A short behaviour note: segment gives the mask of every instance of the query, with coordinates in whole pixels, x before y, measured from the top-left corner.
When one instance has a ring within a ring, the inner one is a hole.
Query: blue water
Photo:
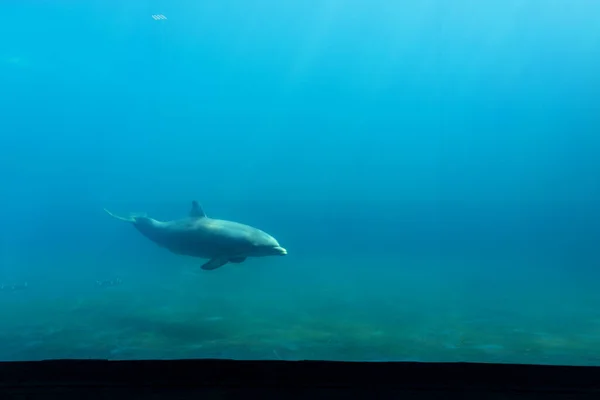
[[[0,360],[35,360],[53,358],[189,358],[468,361],[600,365],[600,75],[600,5],[596,0],[370,1],[341,0],[80,2],[23,0],[3,3],[0,54]],[[284,257],[253,258],[208,272],[199,268],[206,260],[176,255],[152,243],[129,226],[106,215],[103,207],[121,215],[142,212],[161,221],[185,217],[196,199],[210,216],[251,224],[272,234],[290,253]]]

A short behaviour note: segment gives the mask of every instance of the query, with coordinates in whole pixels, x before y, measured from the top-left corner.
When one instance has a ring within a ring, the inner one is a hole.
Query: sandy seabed
[[[172,274],[159,278],[123,271],[121,284],[113,287],[101,287],[83,279],[76,287],[38,293],[35,284],[30,284],[26,290],[0,293],[0,360],[34,360],[59,358],[146,359],[210,358],[301,360],[314,359],[368,361],[456,361],[588,365],[600,365],[600,296],[591,290],[585,292],[585,285],[567,281],[559,273],[537,281],[522,273],[508,277],[490,276],[480,264],[462,268],[420,260],[345,260],[320,258],[286,261],[285,265],[250,263],[243,268],[239,266],[207,275],[189,260],[177,265]]]

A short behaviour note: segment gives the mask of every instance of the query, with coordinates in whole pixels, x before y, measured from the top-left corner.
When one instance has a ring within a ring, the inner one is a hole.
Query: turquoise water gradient
[[[49,358],[192,358],[472,361],[599,365],[600,361],[600,134],[600,4],[593,0],[467,1],[249,1],[41,2],[24,0],[3,3],[0,48],[0,360],[35,360]],[[131,227],[104,214],[103,207],[120,214],[143,212],[162,221],[187,215],[193,199],[200,201],[209,215],[251,224],[273,234],[290,253],[285,257],[253,259],[213,271],[201,271],[202,260],[177,256],[150,243]],[[118,278],[120,284],[108,287],[96,283]]]

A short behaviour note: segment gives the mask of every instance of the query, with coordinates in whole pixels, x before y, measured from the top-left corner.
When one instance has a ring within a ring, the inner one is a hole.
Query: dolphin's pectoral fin
[[[228,259],[224,257],[220,258],[214,258],[203,264],[201,268],[204,270],[213,270],[218,268],[228,263]]]
[[[201,218],[206,217],[206,215],[204,211],[198,202],[194,200],[193,202],[192,200],[192,207],[190,211],[189,216],[192,218]]]
[[[232,257],[234,258],[229,258],[229,262],[234,263],[241,263],[245,261],[246,259],[246,257]]]

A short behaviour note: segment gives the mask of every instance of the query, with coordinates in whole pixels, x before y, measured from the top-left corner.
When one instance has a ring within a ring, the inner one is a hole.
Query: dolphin
[[[176,254],[208,259],[209,260],[200,267],[204,270],[214,270],[228,263],[242,263],[249,257],[280,256],[287,255],[287,250],[281,246],[275,238],[263,231],[254,227],[236,222],[225,220],[209,218],[197,201],[192,201],[192,207],[187,217],[170,221],[159,221],[144,215],[125,217],[118,216],[105,209],[109,215],[119,220],[131,223],[140,233],[158,245]]]

